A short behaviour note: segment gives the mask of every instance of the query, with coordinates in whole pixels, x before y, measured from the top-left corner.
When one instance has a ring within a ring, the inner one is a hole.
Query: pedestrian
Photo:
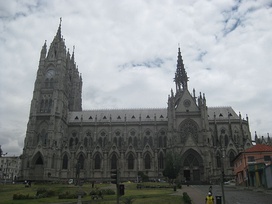
[[[214,199],[211,192],[208,192],[208,195],[206,197],[205,204],[214,204]]]
[[[210,192],[212,193],[212,186],[210,184],[209,191]]]

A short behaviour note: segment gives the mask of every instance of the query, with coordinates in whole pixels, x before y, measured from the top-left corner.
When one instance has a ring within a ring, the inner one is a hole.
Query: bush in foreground
[[[185,204],[191,204],[192,202],[190,197],[189,196],[186,192],[183,192],[183,199]]]

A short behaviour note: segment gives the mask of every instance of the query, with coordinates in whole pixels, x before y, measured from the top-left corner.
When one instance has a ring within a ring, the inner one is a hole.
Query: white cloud
[[[271,131],[271,112],[270,108],[272,100],[271,68],[272,60],[270,55],[272,44],[271,28],[270,24],[272,4],[269,0],[251,1],[190,1],[183,1],[171,0],[158,2],[141,0],[135,1],[120,0],[116,1],[105,0],[97,1],[52,1],[41,1],[37,0],[27,1],[8,1],[0,0],[0,59],[0,142],[3,150],[13,154],[21,154],[23,143],[39,58],[41,48],[46,39],[48,47],[56,33],[60,17],[62,17],[62,33],[71,52],[75,44],[75,58],[83,77],[83,105],[84,109],[103,108],[166,107],[167,99],[170,89],[175,87],[173,81],[176,65],[178,43],[180,45],[185,66],[189,77],[189,88],[206,93],[206,97],[208,106],[231,106],[245,117],[248,113],[252,135],[255,130],[262,136]]]

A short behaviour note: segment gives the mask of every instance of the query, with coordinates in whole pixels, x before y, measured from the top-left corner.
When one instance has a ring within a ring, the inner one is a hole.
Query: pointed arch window
[[[218,168],[222,167],[221,166],[221,156],[218,152],[216,155],[216,163]]]
[[[102,143],[103,146],[104,148],[107,143],[107,139],[108,138],[104,137],[103,141],[103,145]]]
[[[101,136],[98,140],[98,144],[101,148],[102,146],[102,140]]]
[[[130,170],[134,169],[134,158],[132,154],[129,154],[127,162],[128,164],[128,169]]]
[[[55,153],[52,157],[51,166],[52,169],[55,168]]]
[[[144,137],[144,144],[145,146],[148,142],[148,138],[146,137]]]
[[[117,157],[114,153],[111,158],[111,169],[117,169]]]
[[[231,151],[229,155],[229,160],[230,164],[229,162],[230,167],[234,167],[234,162],[233,161],[235,157],[235,154]]]
[[[92,146],[93,142],[92,138],[90,138],[89,141],[89,145]]]
[[[195,141],[196,142],[198,142],[198,128],[197,124],[193,121],[189,119],[186,120],[181,124],[180,129],[180,139],[182,143],[185,143],[188,137],[192,137]]]
[[[95,165],[94,169],[100,169],[101,167],[101,158],[99,154],[98,153],[95,157]]]
[[[44,110],[45,102],[43,98],[41,101],[40,108],[40,112],[44,112]]]
[[[163,147],[163,145],[162,136],[159,136],[159,142],[158,146],[159,148]]]
[[[153,146],[153,139],[150,135],[149,140],[150,147],[151,146]]]
[[[164,143],[163,146],[166,147],[167,145],[167,137],[165,135],[164,139]]]
[[[164,169],[164,159],[163,154],[164,153],[160,152],[158,160],[159,169]]]
[[[225,135],[225,146],[227,146],[229,141],[228,135]]]
[[[41,154],[37,159],[35,163],[37,165],[43,165],[43,160],[41,156]]]
[[[83,155],[81,154],[78,159],[78,161],[80,164],[80,169],[84,169],[84,160],[85,160]]]
[[[74,142],[73,138],[70,138],[69,145],[69,147],[72,147],[73,146],[73,142]]]
[[[116,145],[117,145],[117,138],[115,136],[113,139],[113,144]]]
[[[88,140],[85,136],[84,141],[84,147],[86,148],[88,144]]]
[[[138,146],[138,144],[137,137],[134,137],[134,141],[133,144],[136,149]]]
[[[118,140],[118,146],[120,149],[122,144],[122,140],[121,136]]]
[[[132,137],[129,137],[128,142],[129,145],[132,144]]]
[[[40,137],[41,135],[41,141],[43,146],[46,146],[48,141],[48,134],[44,128],[41,132]]]
[[[151,169],[151,158],[149,154],[146,154],[145,158],[144,159],[145,169]]]
[[[62,169],[68,169],[68,156],[66,154],[63,156],[62,163]]]

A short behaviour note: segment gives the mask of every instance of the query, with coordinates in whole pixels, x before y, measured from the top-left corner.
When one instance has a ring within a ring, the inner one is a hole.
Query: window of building
[[[162,136],[160,136],[159,139],[159,146],[158,144],[159,148],[163,147],[162,140]]]
[[[88,140],[85,136],[84,141],[84,147],[87,147],[88,141]]]
[[[113,156],[111,158],[111,169],[117,169],[117,157],[114,153]]]
[[[134,138],[134,143],[133,141],[134,148],[137,148],[138,144],[137,138],[135,136]]]
[[[234,167],[234,162],[233,161],[235,157],[234,153],[232,152],[230,152],[229,156],[229,160],[230,164],[229,162],[230,167]]]
[[[68,156],[66,154],[63,156],[62,165],[62,169],[67,169],[68,167]]]
[[[52,157],[51,166],[51,168],[55,168],[55,153]]]
[[[101,167],[100,164],[101,166],[101,159],[99,154],[98,153],[95,157],[95,167],[93,168],[98,169],[102,168]]]
[[[162,151],[159,155],[158,161],[159,165],[159,169],[164,169],[164,159]]]
[[[153,145],[153,139],[150,135],[149,139],[149,143],[152,147]]]
[[[216,159],[216,163],[218,168],[222,167],[221,166],[221,155],[218,153],[217,152]]]
[[[145,159],[144,157],[145,169],[151,169],[151,159],[149,154],[146,154]]]
[[[264,156],[264,161],[271,161],[271,157],[269,156]]]
[[[84,169],[84,160],[85,160],[83,155],[81,154],[78,159],[78,161],[80,164],[80,169]]]
[[[129,154],[128,159],[127,163],[128,161],[128,169],[132,170],[133,168],[134,170],[134,158],[132,154]]]
[[[249,156],[247,157],[248,161],[249,162],[255,162],[255,160],[254,156]]]

